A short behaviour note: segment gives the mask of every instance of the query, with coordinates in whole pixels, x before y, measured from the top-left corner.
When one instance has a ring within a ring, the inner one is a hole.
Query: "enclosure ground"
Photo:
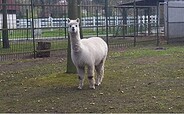
[[[39,112],[84,112],[88,113],[93,112],[126,112],[130,113],[135,112],[184,112],[184,63],[184,46],[175,46],[167,45],[163,48],[159,48],[150,46],[149,47],[131,48],[119,48],[111,49],[108,56],[105,69],[105,77],[102,84],[94,90],[89,89],[87,78],[86,78],[83,90],[77,90],[78,78],[76,74],[66,74],[66,55],[54,57],[41,59],[31,59],[6,62],[0,62],[0,112],[24,112],[28,113]]]

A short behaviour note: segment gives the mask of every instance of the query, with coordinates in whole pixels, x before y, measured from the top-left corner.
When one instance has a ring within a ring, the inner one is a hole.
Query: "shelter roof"
[[[164,0],[135,0],[136,7],[137,6],[157,6],[157,2],[164,2]],[[123,3],[121,3],[117,6],[133,6],[134,4],[134,0],[132,1],[133,0]]]

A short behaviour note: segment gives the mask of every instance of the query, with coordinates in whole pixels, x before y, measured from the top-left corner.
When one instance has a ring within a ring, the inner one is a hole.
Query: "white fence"
[[[16,23],[18,22],[16,22],[17,18],[16,20],[16,14],[7,14],[7,24],[8,28],[12,29],[16,29],[17,25]],[[2,29],[3,23],[3,14],[0,13],[0,29]]]
[[[37,28],[52,27],[65,27],[66,23],[66,18],[51,18],[53,19],[47,18],[44,18],[40,19],[34,19],[35,23],[35,27]],[[96,27],[97,25],[100,26],[105,26],[106,24],[105,17],[84,17],[86,18],[82,18],[82,26],[85,27]],[[31,27],[31,19],[17,19],[17,28],[24,28]],[[109,19],[109,25],[112,26],[117,26],[123,23],[123,18],[121,17],[111,17],[107,18]],[[139,15],[138,19],[138,23],[148,23],[148,16],[142,16],[140,17]],[[127,24],[129,25],[134,24],[134,17],[127,17]],[[156,23],[157,19],[156,14],[155,16],[151,16],[150,19],[151,23]]]
[[[66,20],[68,20],[65,18],[41,18],[37,19],[34,19],[34,27],[37,28],[45,28],[52,27],[54,28],[63,27],[67,26]],[[89,27],[95,27],[100,26],[102,27],[106,25],[106,18],[101,16],[99,17],[95,17],[96,16],[92,17],[86,17],[82,18],[82,27],[86,28]],[[12,26],[7,27],[11,29],[18,28],[31,28],[31,25],[32,19],[22,19],[10,18],[13,20],[8,22],[8,25],[14,25]],[[119,17],[115,16],[117,17],[109,17],[109,26],[118,26],[123,24],[123,17]],[[138,23],[144,24],[148,23],[148,16],[138,16]],[[127,17],[127,25],[131,25],[134,24],[134,17]],[[157,19],[156,15],[151,15],[150,18],[151,23],[156,23]],[[0,19],[0,23],[2,23],[2,19]],[[2,28],[1,26],[0,30]],[[13,23],[15,24],[12,24]]]

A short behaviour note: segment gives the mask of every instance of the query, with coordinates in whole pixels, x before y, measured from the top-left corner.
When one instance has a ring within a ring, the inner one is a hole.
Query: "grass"
[[[106,63],[105,72],[105,77],[102,85],[96,88],[96,90],[90,90],[88,86],[88,82],[86,77],[84,88],[83,90],[77,90],[78,80],[77,75],[73,74],[66,74],[66,58],[53,58],[30,60],[7,62],[0,63],[1,70],[0,75],[0,112],[67,112],[65,113],[72,112],[76,113],[79,112],[93,113],[97,112],[100,113],[104,112],[111,113],[119,113],[124,112],[128,113],[139,112],[152,112],[156,113],[161,112],[184,112],[184,96],[184,58],[183,60],[184,50],[183,46],[172,46],[168,45],[162,50],[155,50],[155,47],[146,47],[126,49],[111,49]]]
[[[22,38],[27,39],[32,38],[32,33],[31,29],[25,30],[27,29],[15,29],[17,30],[13,30],[9,31],[9,39],[22,39],[20,38],[24,39]],[[51,32],[51,29],[42,29],[42,32],[41,37],[47,38],[58,37],[63,37],[64,39],[65,35],[65,28],[58,28],[60,29],[56,28],[58,29],[53,29]],[[84,29],[86,28],[81,29],[83,30],[83,35],[86,36],[93,35],[93,36],[97,34],[97,31],[99,35],[105,35],[106,31],[105,33],[105,27],[99,27],[98,32],[96,29],[90,28]],[[0,31],[0,38],[2,38],[2,31]],[[66,36],[68,35],[67,30],[66,28]],[[113,30],[109,31],[110,32]]]
[[[28,29],[28,31],[25,29],[19,29],[15,30],[9,31],[9,39],[26,38],[24,39],[29,38],[27,39],[32,38],[32,34],[31,29]],[[49,29],[42,29],[42,37],[64,37],[65,35],[65,29],[53,29],[53,31],[52,31]],[[1,31],[0,33],[0,37],[2,37]]]

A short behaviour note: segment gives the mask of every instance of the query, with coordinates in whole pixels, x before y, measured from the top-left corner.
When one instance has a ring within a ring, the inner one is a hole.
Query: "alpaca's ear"
[[[67,22],[68,20],[68,23],[70,23],[70,19],[68,18]]]
[[[80,20],[78,17],[76,20],[79,24]]]

